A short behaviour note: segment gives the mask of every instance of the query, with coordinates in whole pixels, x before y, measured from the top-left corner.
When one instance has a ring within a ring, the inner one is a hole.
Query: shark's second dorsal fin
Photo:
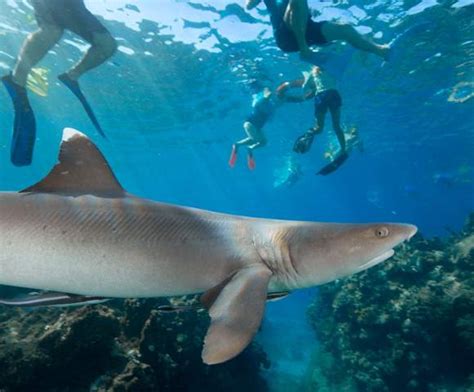
[[[44,179],[32,186],[21,191],[23,192],[54,193],[72,195],[90,194],[104,197],[119,198],[125,196],[125,192],[116,178],[103,155],[93,143],[83,134],[71,128],[65,128],[59,154],[59,161]]]

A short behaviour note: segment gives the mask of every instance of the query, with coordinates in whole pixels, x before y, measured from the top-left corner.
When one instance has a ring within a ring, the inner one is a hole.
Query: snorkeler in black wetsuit
[[[78,80],[86,72],[100,65],[113,55],[117,46],[116,41],[102,24],[85,6],[83,0],[30,0],[35,12],[35,16],[38,26],[38,30],[29,35],[24,43],[12,73],[2,78],[4,84],[13,102],[15,113],[11,158],[13,164],[20,166],[31,164],[35,139],[36,127],[34,114],[30,105],[25,87],[28,75],[32,69],[60,39],[63,34],[64,30],[69,30],[81,37],[91,45],[83,58],[67,72],[58,77],[61,82],[67,86],[80,101],[95,126],[101,135],[105,136],[90,106],[81,91]]]
[[[365,51],[373,53],[387,60],[390,49],[388,45],[379,45],[367,40],[356,31],[351,25],[328,22],[315,22],[311,18],[307,2],[307,0],[263,0],[263,1],[269,12],[275,39],[279,48],[285,52],[299,52],[303,59],[311,60],[312,52],[309,47],[316,45],[324,45],[337,40],[344,41],[356,48]],[[262,0],[246,0],[246,8],[250,10],[258,5]]]

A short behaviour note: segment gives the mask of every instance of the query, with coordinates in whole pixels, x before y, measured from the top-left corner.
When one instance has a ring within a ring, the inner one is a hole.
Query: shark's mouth
[[[358,268],[357,272],[367,269],[375,265],[384,261],[393,256],[395,252],[393,251],[395,250],[391,249],[374,258],[362,265]]]

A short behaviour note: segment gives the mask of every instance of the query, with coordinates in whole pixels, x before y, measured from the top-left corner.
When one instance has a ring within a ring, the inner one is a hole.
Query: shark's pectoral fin
[[[235,273],[222,289],[209,310],[211,321],[205,340],[202,355],[203,361],[207,364],[217,364],[228,360],[239,354],[250,342],[260,326],[267,297],[267,287],[272,274],[270,270],[263,265],[256,264],[244,268]]]
[[[58,307],[69,306],[75,306],[95,304],[107,301],[110,299],[99,297],[86,296],[52,292],[41,292],[39,293],[33,293],[27,296],[21,297],[22,298],[6,299],[0,298],[0,305],[23,307],[60,306]]]
[[[217,285],[203,293],[200,297],[200,301],[204,308],[208,310],[210,310],[212,306],[221,293],[224,288],[232,279],[235,275],[236,273],[234,272],[224,280]]]

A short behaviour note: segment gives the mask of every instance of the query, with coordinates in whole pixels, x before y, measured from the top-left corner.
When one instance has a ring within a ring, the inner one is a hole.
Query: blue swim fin
[[[36,135],[36,122],[34,114],[28,99],[26,88],[22,87],[14,82],[11,74],[3,77],[2,81],[10,96],[14,107],[14,123],[11,147],[11,162],[16,166],[27,166],[31,164],[33,155]]]
[[[107,138],[98,121],[90,105],[86,99],[80,88],[79,83],[75,80],[71,79],[67,74],[62,74],[57,77],[78,99],[81,103],[87,114],[97,130],[101,135],[102,137]]]
[[[327,175],[335,171],[345,162],[348,157],[348,156],[347,152],[343,152],[345,153],[340,154],[331,162],[325,166],[318,172],[317,171],[317,175]]]

